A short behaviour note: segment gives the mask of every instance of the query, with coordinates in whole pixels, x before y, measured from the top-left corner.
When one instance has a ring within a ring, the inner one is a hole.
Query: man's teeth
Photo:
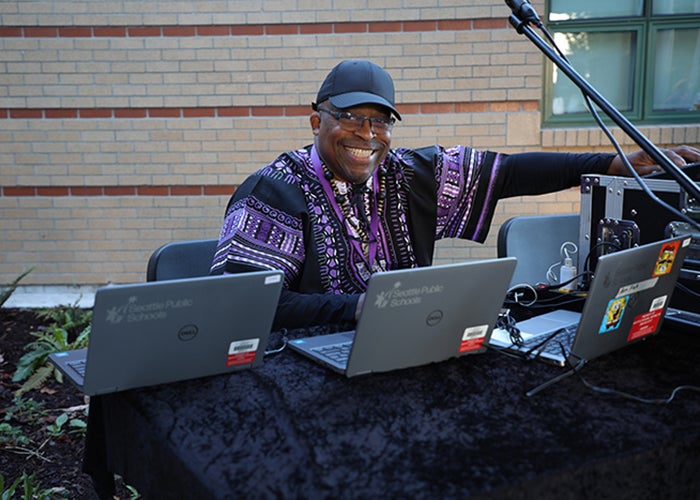
[[[368,158],[372,155],[372,150],[363,149],[351,148],[347,148],[348,152],[354,156],[362,157],[364,158]]]

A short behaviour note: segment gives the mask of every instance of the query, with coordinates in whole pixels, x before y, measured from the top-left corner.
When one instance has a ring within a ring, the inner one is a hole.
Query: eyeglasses
[[[348,112],[336,111],[318,107],[317,111],[327,113],[335,118],[343,129],[352,132],[356,131],[362,128],[365,121],[369,121],[371,130],[378,134],[384,134],[391,131],[395,122],[393,117],[388,118],[378,117],[369,117]]]

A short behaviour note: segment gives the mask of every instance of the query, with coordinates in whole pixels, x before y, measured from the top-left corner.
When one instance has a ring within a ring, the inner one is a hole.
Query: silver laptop
[[[49,359],[58,369],[87,395],[95,395],[207,376],[254,367],[262,363],[283,280],[281,271],[262,271],[249,273],[102,287],[96,292],[88,348],[51,354]]]
[[[516,343],[508,331],[497,327],[489,341],[491,346],[512,351],[529,358],[536,358],[564,366],[567,362],[574,365],[591,360],[659,332],[667,308],[690,243],[690,237],[683,236],[655,242],[605,255],[599,259],[588,295],[581,313],[565,310],[557,310],[516,323],[522,340]]]
[[[368,284],[365,301],[355,330],[289,341],[290,348],[348,377],[375,372],[383,372],[443,361],[450,358],[484,351],[504,301],[507,288],[515,268],[516,258],[508,258],[390,271],[372,275]]]

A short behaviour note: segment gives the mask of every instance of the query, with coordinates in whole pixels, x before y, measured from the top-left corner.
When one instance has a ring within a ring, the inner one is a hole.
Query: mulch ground
[[[30,441],[20,446],[4,432],[0,432],[0,472],[5,480],[5,488],[24,473],[35,475],[33,484],[44,490],[55,489],[53,498],[86,499],[97,499],[90,477],[82,472],[82,465],[84,449],[84,434],[65,431],[53,437],[46,427],[55,423],[57,417],[64,413],[87,422],[86,410],[88,401],[81,392],[67,382],[60,384],[53,377],[40,389],[30,391],[23,396],[24,400],[32,399],[40,404],[41,413],[28,418],[11,409],[15,407],[14,394],[22,384],[12,381],[17,362],[26,351],[25,346],[34,339],[30,334],[42,326],[42,321],[33,310],[2,308],[0,312],[0,424],[9,423],[15,431]],[[128,491],[121,487],[117,498],[129,498]],[[17,490],[17,498],[22,498],[22,487]]]

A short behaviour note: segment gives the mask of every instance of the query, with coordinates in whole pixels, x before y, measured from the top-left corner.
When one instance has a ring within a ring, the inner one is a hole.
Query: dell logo
[[[196,325],[190,324],[182,327],[178,332],[178,338],[183,341],[189,341],[195,338],[198,333],[198,329]]]
[[[426,318],[426,324],[429,326],[435,326],[441,322],[443,318],[443,312],[440,310],[435,310],[428,314]]]

